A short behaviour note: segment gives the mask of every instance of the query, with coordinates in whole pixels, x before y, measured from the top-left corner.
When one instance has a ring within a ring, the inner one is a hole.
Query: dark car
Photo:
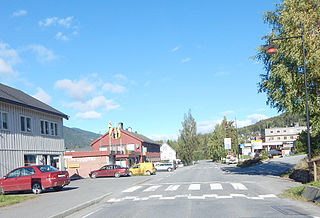
[[[121,176],[126,176],[130,175],[129,169],[126,167],[122,167],[118,165],[106,165],[97,170],[91,171],[89,174],[90,177],[93,178],[102,177],[113,176],[117,178],[118,178]]]
[[[56,191],[60,191],[66,185],[70,184],[70,180],[69,175],[67,171],[61,171],[49,165],[40,165],[36,166],[28,166],[14,169],[1,179],[0,180],[0,194],[3,194],[7,192],[16,191],[21,191],[32,190],[34,194],[40,194],[43,190],[47,189],[52,188]]]

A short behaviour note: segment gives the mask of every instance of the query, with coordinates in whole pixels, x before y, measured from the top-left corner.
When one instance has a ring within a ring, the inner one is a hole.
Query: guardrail
[[[313,166],[313,171],[314,177],[314,181],[317,181],[317,174],[318,176],[317,167],[317,162],[320,162],[320,158],[313,160],[307,162],[311,164],[312,162]]]

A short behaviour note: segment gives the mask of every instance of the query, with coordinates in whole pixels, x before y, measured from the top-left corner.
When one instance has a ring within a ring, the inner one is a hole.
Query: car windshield
[[[46,165],[42,166],[37,166],[37,167],[40,171],[44,173],[45,172],[50,172],[59,171],[59,170],[49,165]]]

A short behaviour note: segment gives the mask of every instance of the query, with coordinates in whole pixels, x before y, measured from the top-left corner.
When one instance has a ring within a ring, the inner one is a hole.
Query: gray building
[[[63,170],[64,164],[63,156],[65,149],[63,134],[63,119],[68,119],[67,115],[32,97],[21,91],[2,84],[0,82],[0,178],[13,169],[18,167],[39,164],[48,164]]]

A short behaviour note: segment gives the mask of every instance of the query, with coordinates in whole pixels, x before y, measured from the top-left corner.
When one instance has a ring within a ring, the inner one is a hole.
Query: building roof
[[[5,85],[0,83],[0,102],[3,102],[20,106],[39,111],[46,113],[47,113],[68,119],[68,116],[65,114],[40,101],[33,97],[19,90]]]
[[[160,145],[159,144],[147,137],[143,135],[133,132],[132,132],[125,130],[121,130],[123,131],[134,136],[134,137],[138,138],[144,142],[152,144],[156,144]]]

